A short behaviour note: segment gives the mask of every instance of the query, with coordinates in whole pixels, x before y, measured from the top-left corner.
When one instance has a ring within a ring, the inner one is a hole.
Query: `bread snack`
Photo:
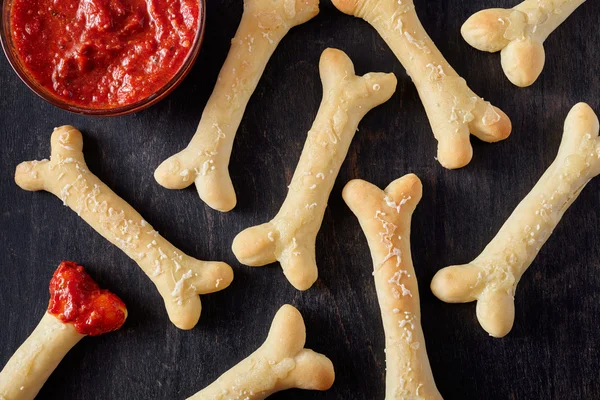
[[[422,186],[418,177],[411,173],[391,182],[384,191],[364,180],[352,180],[345,187],[342,194],[345,201],[358,219],[368,242],[374,267],[373,273],[384,327],[386,342],[386,399],[424,399],[429,400],[442,399],[436,387],[428,360],[421,323],[418,286],[412,262],[410,246],[410,225],[412,215],[422,196]]]
[[[328,390],[333,384],[335,376],[333,365],[327,357],[304,347],[306,339],[306,328],[302,317],[296,308],[290,305],[283,305],[274,317],[267,339],[256,351],[219,377],[215,382],[188,399],[189,400],[215,400],[220,399],[261,400],[276,392],[293,388],[312,390]]]
[[[437,272],[431,283],[431,289],[436,296],[443,301],[453,303],[463,303],[477,300],[477,317],[484,330],[494,337],[503,337],[511,330],[514,320],[514,296],[517,284],[566,211],[589,181],[600,173],[600,145],[598,119],[591,108],[586,103],[579,103],[572,108],[565,121],[563,137],[556,158],[529,193],[519,204],[496,235],[479,256],[468,264],[447,267]]]
[[[352,62],[344,52],[334,49],[326,49],[322,54],[319,66],[323,89],[323,98],[315,120],[310,130],[289,188],[288,194],[278,214],[269,222],[249,228],[238,234],[234,240],[232,247],[234,254],[241,263],[252,266],[260,266],[279,261],[287,278],[294,287],[300,290],[307,290],[316,281],[318,274],[315,257],[315,242],[335,180],[360,121],[368,111],[388,100],[395,91],[396,79],[393,74],[369,73],[361,77],[356,76]]]
[[[125,304],[114,294],[107,290],[100,289],[94,280],[77,263],[64,261],[60,264],[50,283],[50,299],[47,311],[33,332],[14,354],[0,373],[0,400],[27,400],[34,399],[48,378],[70,349],[87,335],[96,336],[119,329],[126,320],[127,312]]]
[[[501,64],[507,78],[515,85],[521,87],[526,87],[534,83],[542,71],[545,61],[545,54],[542,42],[580,5],[586,0],[526,0],[511,9],[495,8],[480,11],[472,15],[462,26],[461,33],[464,39],[472,46],[481,51],[494,52],[501,51]]]
[[[182,189],[194,183],[201,199],[214,210],[229,211],[236,206],[236,195],[229,175],[228,166],[234,139],[246,107],[275,48],[291,28],[304,23],[319,14],[318,0],[244,0],[244,9],[241,21],[236,34],[231,43],[231,48],[217,80],[214,90],[206,105],[196,132],[188,146],[183,150],[164,161],[155,171],[155,178],[158,183],[168,189]]]
[[[45,190],[57,196],[99,233],[122,250],[137,263],[153,282],[163,298],[171,321],[180,329],[192,329],[200,318],[201,304],[198,295],[222,290],[230,284],[233,278],[232,268],[225,263],[200,261],[185,254],[170,243],[148,224],[133,207],[119,197],[97,177],[88,170],[82,150],[83,140],[81,133],[73,126],[63,126],[54,130],[51,137],[51,160],[45,160],[24,162],[17,166],[15,174],[15,181],[22,189],[33,191]]]
[[[495,142],[507,138],[511,131],[511,122],[503,112],[478,96],[468,87],[464,79],[459,76],[445,59],[425,31],[419,20],[412,0],[333,0],[334,5],[342,12],[364,19],[374,27],[392,50],[414,82],[428,117],[434,135],[438,142],[437,160],[446,168],[453,169],[462,167],[468,164],[473,156],[469,132],[485,142]]]

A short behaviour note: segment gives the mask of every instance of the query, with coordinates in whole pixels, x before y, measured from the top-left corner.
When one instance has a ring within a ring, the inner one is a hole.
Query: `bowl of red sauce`
[[[28,87],[45,100],[63,109],[80,114],[111,116],[127,114],[149,107],[168,95],[183,79],[191,68],[200,50],[205,28],[205,0],[2,0],[0,37],[4,51],[13,69]]]

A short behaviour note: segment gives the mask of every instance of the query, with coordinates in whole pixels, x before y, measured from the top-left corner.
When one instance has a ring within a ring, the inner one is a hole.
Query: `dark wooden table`
[[[429,356],[437,384],[445,399],[600,399],[600,341],[598,335],[600,308],[600,214],[600,180],[592,181],[566,215],[518,286],[515,327],[505,339],[491,339],[477,324],[474,304],[450,305],[435,299],[428,287],[434,272],[447,265],[467,262],[479,253],[554,158],[561,137],[564,118],[575,102],[586,101],[599,113],[600,74],[600,2],[591,0],[579,8],[546,42],[546,68],[537,82],[524,90],[511,85],[500,70],[499,56],[475,51],[463,41],[458,30],[467,17],[481,8],[514,6],[515,0],[417,1],[419,17],[442,52],[475,92],[502,108],[512,118],[513,136],[497,145],[474,140],[474,159],[465,169],[446,171],[434,160],[436,144],[416,91],[405,71],[373,29],[364,22],[342,14],[324,0],[319,17],[291,31],[274,54],[247,109],[234,145],[230,169],[239,204],[231,213],[218,213],[201,203],[194,189],[168,192],[153,180],[153,171],[162,160],[185,146],[194,132],[203,107],[210,94],[242,12],[241,0],[209,0],[207,30],[203,50],[190,75],[170,97],[146,111],[120,118],[89,118],[62,112],[36,97],[18,80],[4,57],[0,57],[0,269],[0,365],[4,364],[35,326],[47,306],[49,278],[63,258],[80,262],[100,284],[117,292],[129,306],[129,318],[122,331],[84,340],[69,353],[41,391],[39,399],[183,399],[204,387],[263,342],[276,309],[288,302],[300,309],[307,323],[308,346],[331,357],[336,369],[336,384],[325,393],[290,391],[274,395],[272,399],[383,399],[385,370],[384,339],[367,244],[356,220],[341,198],[341,189],[348,180],[360,177],[382,186],[410,171],[423,180],[424,196],[414,215],[411,236],[414,262],[420,284],[422,318]],[[253,270],[237,263],[230,249],[233,237],[244,228],[270,219],[279,209],[322,95],[317,67],[320,53],[329,46],[345,50],[355,62],[357,72],[393,71],[399,79],[396,95],[364,118],[333,190],[317,242],[318,282],[307,292],[298,292],[286,281],[278,265]],[[91,170],[146,217],[165,237],[189,254],[202,259],[224,260],[233,266],[236,278],[228,290],[204,297],[201,321],[192,331],[179,331],[169,321],[158,293],[132,260],[97,234],[52,194],[24,192],[15,185],[12,173],[20,161],[48,157],[51,128],[72,123],[84,132],[85,156]]]

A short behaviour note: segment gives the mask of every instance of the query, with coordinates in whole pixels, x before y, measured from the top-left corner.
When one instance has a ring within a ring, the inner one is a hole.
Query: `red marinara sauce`
[[[66,103],[96,109],[114,108],[131,104],[153,95],[174,77],[187,58],[199,29],[199,0],[12,0],[11,15],[11,32],[18,57],[35,80]]]
[[[123,324],[127,316],[126,306],[119,297],[107,290],[100,289],[96,282],[86,273],[83,267],[78,265],[74,262],[63,261],[56,270],[50,283],[50,299],[47,311],[65,323],[73,323],[78,332],[85,335],[96,336],[119,329]]]

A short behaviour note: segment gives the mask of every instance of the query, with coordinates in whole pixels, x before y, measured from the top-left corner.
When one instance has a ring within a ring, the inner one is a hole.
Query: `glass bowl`
[[[189,52],[180,68],[166,84],[155,93],[141,100],[127,105],[110,108],[94,108],[71,104],[56,95],[38,83],[21,61],[13,42],[13,37],[11,33],[11,14],[12,0],[2,0],[2,5],[0,19],[0,42],[7,58],[13,69],[22,81],[37,95],[51,104],[65,110],[79,114],[99,116],[118,116],[133,113],[147,108],[161,100],[173,91],[181,82],[191,69],[199,53],[204,36],[206,15],[205,6],[205,0],[199,0],[198,25],[198,30]]]

